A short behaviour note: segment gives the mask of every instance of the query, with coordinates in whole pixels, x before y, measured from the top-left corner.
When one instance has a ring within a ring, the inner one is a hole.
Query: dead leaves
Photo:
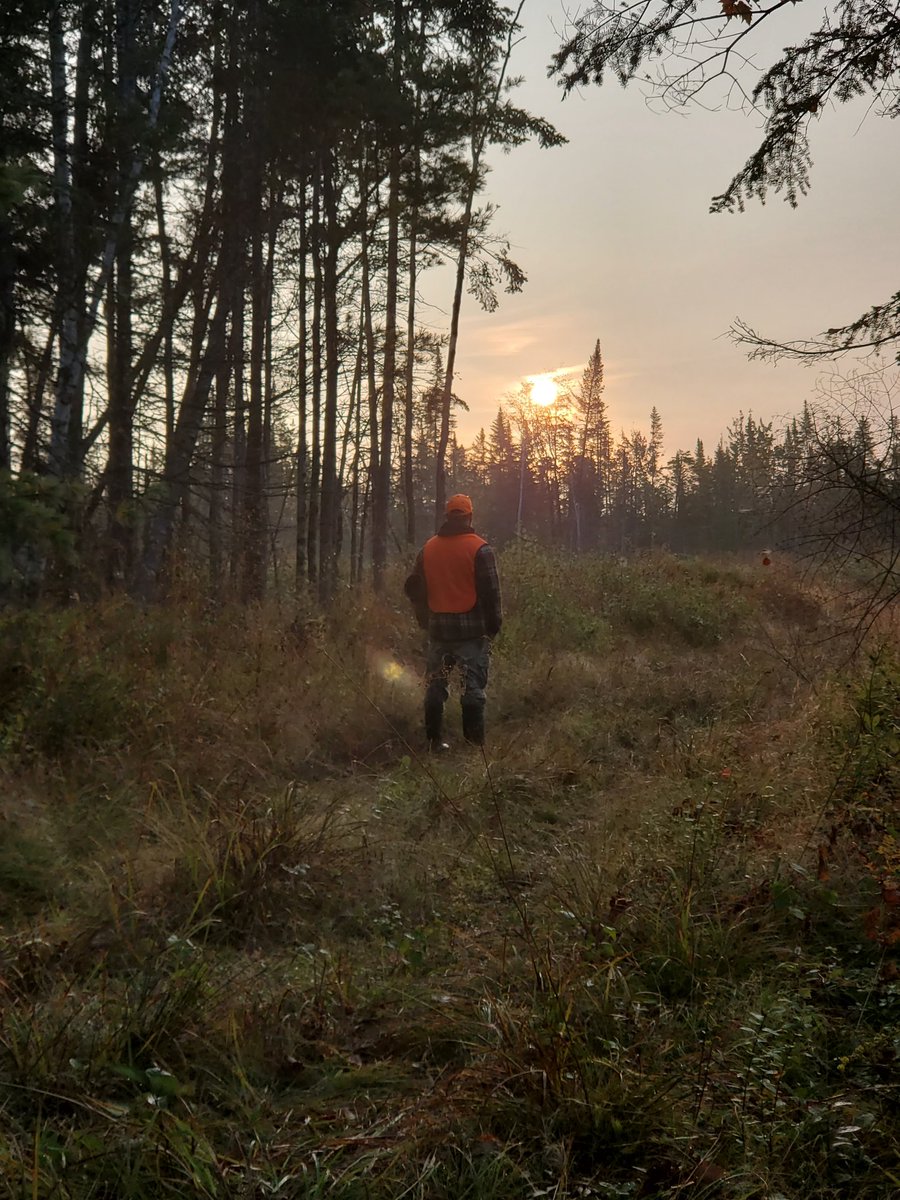
[[[753,13],[751,6],[744,0],[721,0],[721,5],[724,16],[728,19],[735,17],[742,19],[749,25],[752,19]]]

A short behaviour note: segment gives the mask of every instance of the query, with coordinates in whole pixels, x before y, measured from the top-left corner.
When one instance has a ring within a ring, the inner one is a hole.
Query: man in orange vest
[[[443,707],[449,695],[449,675],[458,668],[464,681],[461,702],[463,735],[470,744],[483,745],[485,694],[488,678],[491,639],[499,633],[503,619],[499,577],[493,548],[472,529],[473,508],[469,496],[458,494],[447,501],[445,522],[418,554],[412,574],[407,578],[404,591],[413,604],[419,625],[428,631],[424,712],[426,736],[431,750],[440,753],[450,748],[442,738]]]

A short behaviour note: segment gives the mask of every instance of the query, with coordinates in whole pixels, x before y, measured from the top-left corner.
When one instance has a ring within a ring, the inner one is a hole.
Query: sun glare
[[[557,398],[559,391],[558,386],[551,376],[545,375],[532,378],[530,395],[533,403],[542,407],[546,407],[554,403]]]

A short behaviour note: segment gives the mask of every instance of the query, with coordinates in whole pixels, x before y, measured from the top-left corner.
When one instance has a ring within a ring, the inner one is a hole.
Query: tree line
[[[614,431],[604,392],[604,367],[598,340],[578,382],[563,388],[555,404],[536,407],[525,388],[502,404],[487,434],[483,429],[468,447],[455,446],[451,457],[454,484],[472,495],[480,525],[499,545],[521,535],[575,551],[621,554],[657,549],[687,554],[753,552],[778,546],[820,561],[829,556],[867,562],[876,574],[888,573],[900,500],[900,422],[892,410],[898,379],[877,367],[823,378],[798,415],[777,423],[739,412],[710,452],[699,438],[692,449],[665,454],[662,416],[652,408],[647,430]]]
[[[35,580],[61,546],[89,560],[105,583],[150,599],[161,592],[170,563],[189,561],[213,596],[260,597],[273,579],[330,600],[339,584],[369,576],[381,587],[388,562],[430,533],[450,491],[472,493],[484,531],[499,543],[524,534],[585,550],[619,552],[664,545],[680,551],[738,549],[764,527],[783,537],[807,536],[829,509],[818,495],[853,470],[858,484],[893,445],[893,423],[876,433],[855,418],[817,420],[809,409],[785,431],[741,414],[711,455],[702,446],[664,458],[661,415],[651,412],[649,430],[614,436],[605,402],[599,342],[580,380],[545,410],[523,393],[506,399],[490,429],[463,447],[455,425],[465,401],[453,389],[461,307],[466,291],[488,310],[525,283],[485,199],[487,151],[533,138],[549,148],[563,140],[550,123],[517,107],[509,63],[522,13],[487,0],[16,0],[0,14],[0,575]],[[435,328],[419,302],[422,278],[440,263],[449,268],[447,327]],[[879,466],[882,493],[893,468]]]

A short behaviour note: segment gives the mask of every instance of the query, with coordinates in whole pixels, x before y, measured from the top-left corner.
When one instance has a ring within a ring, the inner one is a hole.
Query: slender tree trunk
[[[390,139],[388,179],[387,244],[385,298],[384,364],[382,383],[382,406],[378,470],[373,479],[372,548],[373,582],[376,591],[382,591],[387,560],[388,533],[391,510],[394,406],[397,370],[397,321],[399,257],[400,197],[401,158],[399,128],[392,128],[389,133]],[[393,44],[392,65],[393,85],[398,101],[401,95],[401,85],[405,18],[403,0],[393,0]]]
[[[322,328],[323,294],[321,230],[320,222],[321,210],[320,194],[321,166],[317,156],[313,189],[313,205],[312,222],[314,231],[312,241],[313,277],[313,307],[311,337],[312,371],[311,453],[307,539],[307,559],[308,577],[310,584],[318,584],[318,542],[320,495],[320,433],[322,374]]]
[[[308,509],[308,448],[307,437],[308,371],[308,329],[307,318],[308,288],[307,267],[308,251],[307,208],[306,201],[307,187],[306,170],[301,173],[299,218],[300,234],[298,285],[298,357],[297,370],[298,436],[296,462],[297,485],[295,541],[296,545],[295,588],[299,594],[306,586],[306,552]]]
[[[108,336],[113,369],[109,380],[108,407],[109,454],[106,473],[111,520],[108,571],[110,581],[124,580],[130,568],[131,556],[135,395],[132,390],[133,350],[132,317],[133,295],[133,233],[130,209],[124,214],[116,243],[114,268],[110,273],[112,339]],[[115,42],[118,83],[116,100],[117,108],[114,120],[118,135],[120,190],[124,190],[130,165],[130,133],[134,125],[136,86],[134,57],[137,13],[135,0],[117,0]]]
[[[156,176],[154,180],[154,194],[157,223],[157,233],[162,273],[162,305],[164,313],[170,306],[173,294],[171,240],[167,230],[162,171],[162,165],[157,161]],[[174,430],[175,414],[175,378],[173,321],[167,319],[162,327],[162,350],[165,426],[166,441],[170,440]],[[214,121],[213,139],[215,143],[215,125]]]
[[[214,231],[220,217],[217,211],[217,186],[219,145],[222,110],[221,96],[217,94],[214,99],[210,145],[206,167],[206,180],[203,202],[188,250],[179,260],[177,276],[168,288],[164,284],[160,314],[153,333],[146,341],[136,359],[132,376],[132,389],[138,397],[144,390],[151,375],[157,366],[161,347],[163,351],[166,394],[166,441],[171,439],[175,421],[173,340],[174,328],[186,299],[197,288],[204,287],[215,240]],[[95,428],[85,443],[87,449],[101,430]],[[161,245],[168,242],[164,224],[160,229]],[[97,426],[106,425],[104,416]],[[172,397],[169,400],[170,372]],[[223,233],[223,242],[227,241],[227,233]],[[162,203],[161,194],[157,202]]]
[[[361,514],[359,522],[359,530],[357,550],[357,580],[362,579],[366,548],[366,537],[369,514],[371,505],[372,476],[371,471],[367,472],[365,488],[363,493]]]
[[[232,540],[229,557],[229,573],[234,595],[240,595],[245,585],[245,573],[247,466],[246,382],[244,336],[246,307],[247,269],[246,227],[247,221],[246,182],[246,161],[241,121],[241,39],[238,19],[234,15],[230,28],[230,41],[222,145],[222,285],[230,321],[227,350],[232,391],[233,420],[232,441]]]
[[[373,475],[372,543],[373,583],[376,591],[382,591],[387,560],[388,532],[390,515],[393,447],[393,425],[396,373],[398,276],[399,272],[400,170],[400,151],[394,136],[390,152],[385,312],[384,357],[379,458],[377,472]]]
[[[453,385],[463,287],[468,256],[469,235],[475,192],[474,178],[475,174],[473,169],[473,179],[467,194],[460,238],[446,363],[441,405],[440,427],[437,446],[435,476],[435,524],[439,523],[443,517],[446,501],[446,457],[449,440]]]
[[[403,449],[404,491],[406,514],[406,546],[414,546],[416,542],[416,504],[413,449],[414,419],[415,354],[416,340],[415,334],[419,208],[421,185],[421,149],[419,137],[419,128],[421,116],[421,88],[417,87],[414,106],[412,155],[413,163],[412,194],[409,209],[409,244],[404,425]],[[417,39],[417,52],[420,62],[424,53],[426,32],[426,16],[422,12]]]
[[[12,460],[9,378],[14,341],[15,321],[15,292],[16,262],[11,228],[8,221],[0,216],[0,471],[11,470]]]
[[[227,406],[229,383],[229,363],[227,354],[223,353],[221,358],[215,366],[215,393],[211,447],[209,516],[209,571],[211,591],[216,600],[221,600],[224,578],[224,499],[226,483],[227,423]]]
[[[264,280],[264,310],[265,314],[263,372],[263,444],[264,448],[263,477],[265,496],[269,496],[272,479],[272,467],[275,457],[273,422],[274,393],[273,388],[273,302],[275,286],[275,252],[277,236],[279,231],[282,202],[281,192],[274,188],[270,188]]]
[[[69,459],[75,472],[80,472],[89,448],[83,441],[84,397],[87,346],[91,334],[86,332],[89,317],[88,280],[91,232],[97,216],[90,194],[91,152],[90,142],[91,88],[95,81],[94,45],[99,33],[95,23],[97,13],[95,3],[82,3],[81,14],[82,22],[78,45],[72,115],[73,119],[71,164],[73,241],[75,256],[74,294],[78,311],[77,336],[81,361],[81,393],[72,409],[69,432]],[[111,62],[112,47],[107,40],[104,50],[107,56],[107,77],[115,78],[117,70]]]
[[[167,338],[171,340],[175,323],[179,319],[186,299],[199,288],[204,287],[214,240],[214,224],[216,220],[214,187],[215,151],[211,148],[207,184],[203,207],[188,252],[180,259],[178,274],[169,294],[163,296],[163,304],[154,331],[146,341],[136,359],[132,373],[132,393],[140,397],[158,363],[159,350]],[[106,408],[91,429],[78,443],[81,455],[86,455],[107,427],[109,415]],[[171,439],[174,426],[174,404],[172,413],[166,420],[166,443]],[[37,432],[27,434],[26,444],[33,443],[35,456]],[[35,420],[39,420],[40,409]],[[43,386],[38,390],[43,394]]]
[[[135,595],[147,602],[157,597],[161,575],[171,543],[179,507],[189,485],[190,469],[217,365],[224,355],[227,318],[227,308],[221,297],[209,327],[205,350],[198,370],[189,374],[180,406],[173,438],[167,449],[158,505],[148,524],[144,551],[134,582]]]
[[[366,165],[364,159],[361,183],[361,202],[363,209],[361,239],[361,296],[363,312],[363,324],[369,424],[369,461],[367,489],[379,472],[379,433],[376,346],[372,309],[368,219],[366,212],[368,189]]]
[[[220,282],[218,302],[223,314],[223,324],[218,347],[219,357],[213,364],[215,375],[215,397],[211,446],[209,521],[209,569],[211,592],[216,601],[221,601],[225,588],[226,564],[228,560],[225,523],[226,498],[228,483],[228,402],[232,379],[237,387],[236,359],[237,351],[233,338],[229,345],[228,316],[234,321],[235,290],[233,279]],[[223,223],[221,257],[228,274],[239,274],[241,258],[235,216],[235,201],[232,169],[237,103],[233,74],[229,71],[228,90],[223,102],[222,90],[218,89],[214,101],[211,147],[207,163],[207,181],[204,212],[211,206],[218,153],[222,154]],[[174,408],[170,418],[167,407],[167,446],[172,443],[174,431]],[[215,58],[217,78],[221,71],[221,54],[217,43]],[[221,148],[219,144],[219,126],[224,126]],[[236,520],[232,509],[232,529]]]
[[[362,395],[362,339],[360,339],[360,352],[357,376],[358,383],[353,410],[353,441],[354,451],[351,469],[351,509],[350,580],[351,586],[355,586],[359,581],[359,525],[360,503],[359,473],[362,442],[361,421]]]
[[[193,307],[193,316],[187,372],[188,380],[198,378],[202,371],[210,321],[210,310],[212,303],[212,296],[199,287],[195,289],[192,297]],[[189,550],[189,534],[195,511],[191,501],[193,482],[189,474],[184,480],[181,490],[181,518],[179,530],[182,548],[186,554]],[[213,362],[213,379],[218,364]]]
[[[245,486],[242,528],[242,596],[244,600],[259,599],[263,595],[267,540],[263,474],[264,436],[263,359],[265,344],[265,311],[262,242],[262,215],[257,196],[254,200],[250,251],[251,311],[251,335],[249,369],[249,401],[247,411],[247,432],[245,462]]]
[[[245,601],[260,599],[264,593],[267,552],[266,514],[264,504],[264,360],[266,337],[264,250],[263,149],[259,131],[262,107],[260,74],[262,61],[258,30],[259,0],[250,0],[247,16],[250,68],[246,85],[239,166],[243,179],[243,221],[249,228],[249,267],[250,343],[243,507],[240,531],[241,595]]]
[[[26,471],[38,471],[40,464],[39,441],[39,431],[43,408],[43,402],[50,376],[53,363],[53,348],[56,341],[56,328],[51,324],[38,364],[34,385],[28,387],[28,405],[27,422],[21,461],[22,469]]]
[[[494,89],[482,109],[482,95],[476,90],[473,97],[471,128],[470,132],[471,164],[466,190],[460,237],[441,410],[441,421],[437,452],[435,478],[435,522],[442,520],[446,501],[446,457],[449,440],[453,385],[463,287],[468,258],[470,235],[474,202],[480,180],[481,164],[491,122],[501,97],[506,73],[513,48],[512,36],[523,6],[521,2],[510,23],[505,53],[501,63]]]
[[[228,303],[231,313],[228,347],[232,383],[233,427],[232,512],[231,560],[230,573],[236,596],[240,591],[242,581],[241,568],[241,554],[245,536],[243,528],[245,509],[246,471],[246,444],[247,440],[245,390],[246,379],[244,342],[245,324],[245,297],[241,281],[236,279],[230,290],[230,299]]]
[[[115,264],[110,276],[113,299],[111,308],[114,315],[112,355],[114,369],[109,395],[107,487],[111,513],[109,574],[111,579],[124,578],[130,566],[132,518],[135,397],[132,392],[133,348],[132,316],[133,296],[133,234],[131,209],[124,214],[115,249]],[[136,119],[135,104],[136,93],[135,54],[137,7],[135,0],[116,0],[115,48],[118,80],[115,121],[119,146],[119,189],[124,190],[130,166],[130,140]]]
[[[350,399],[341,440],[341,454],[337,472],[339,487],[342,493],[345,485],[350,440],[352,435],[358,438],[359,434],[359,409],[361,402],[363,350],[361,339],[358,344],[353,376],[350,389]]]
[[[319,545],[320,549],[319,598],[324,604],[333,598],[337,584],[337,544],[339,509],[339,486],[337,472],[337,412],[339,359],[338,354],[337,251],[338,246],[337,211],[333,155],[329,152],[323,164],[322,192],[324,229],[323,299],[325,338],[325,397],[321,461],[322,476]]]
[[[50,469],[57,476],[71,475],[77,467],[71,458],[70,435],[73,409],[81,404],[83,381],[83,362],[79,353],[78,302],[75,293],[75,234],[73,221],[71,164],[69,142],[69,101],[67,89],[64,15],[62,2],[53,2],[49,10],[49,34],[51,93],[51,118],[53,145],[53,184],[57,248],[56,255],[57,302],[59,341],[58,366],[53,415],[51,420]]]
[[[415,333],[417,266],[417,230],[418,210],[414,203],[410,215],[407,320],[406,341],[404,433],[403,444],[404,490],[406,513],[406,544],[412,547],[416,541],[416,504],[413,463],[414,401],[415,369]],[[417,152],[416,185],[418,181],[418,156]]]

